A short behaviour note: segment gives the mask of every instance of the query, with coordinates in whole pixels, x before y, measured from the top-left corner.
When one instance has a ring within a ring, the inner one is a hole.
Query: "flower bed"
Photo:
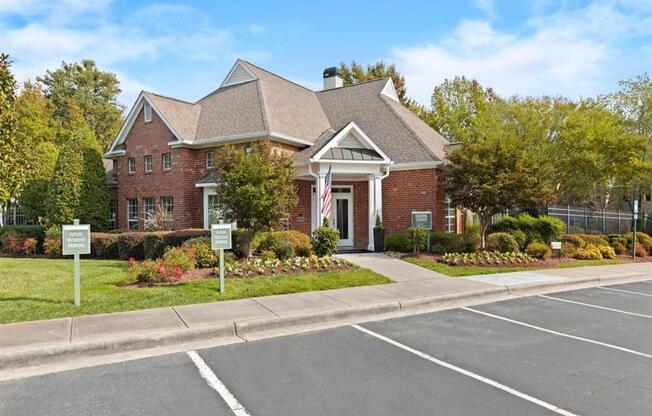
[[[341,259],[330,257],[318,257],[313,255],[308,257],[295,257],[285,260],[256,258],[241,262],[230,263],[225,265],[225,276],[231,278],[244,278],[265,275],[282,275],[312,272],[323,272],[345,270],[353,269],[355,267],[350,263]],[[219,269],[215,267],[215,273],[219,275]]]
[[[505,253],[484,251],[483,252],[471,253],[449,253],[444,255],[441,261],[446,264],[455,266],[456,265],[485,265],[489,266],[494,265],[516,265],[533,263],[537,261],[535,258],[525,253],[515,252],[509,252]]]

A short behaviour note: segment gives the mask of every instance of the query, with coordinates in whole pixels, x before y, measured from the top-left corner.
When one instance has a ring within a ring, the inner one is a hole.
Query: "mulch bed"
[[[224,278],[233,279],[249,279],[259,277],[276,277],[310,273],[322,273],[338,271],[348,271],[356,269],[356,266],[344,264],[338,265],[335,264],[328,267],[312,267],[308,269],[299,268],[295,269],[290,269],[286,272],[282,271],[275,273],[268,269],[262,273],[258,273],[244,276],[235,276],[231,274],[226,274]],[[180,279],[160,282],[133,282],[122,285],[123,287],[130,288],[137,288],[161,286],[173,286],[188,281],[217,277],[213,272],[213,268],[196,268],[183,274]]]

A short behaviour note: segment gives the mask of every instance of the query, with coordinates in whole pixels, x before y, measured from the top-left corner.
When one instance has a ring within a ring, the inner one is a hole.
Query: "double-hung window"
[[[456,233],[456,209],[451,203],[451,199],[448,197],[446,197],[445,202],[445,222],[446,232],[452,233]]]
[[[170,170],[171,168],[171,154],[169,153],[164,153],[162,156],[162,166],[164,171]]]
[[[164,216],[163,221],[166,227],[170,229],[173,228],[174,222],[174,202],[172,196],[161,196],[160,199],[160,203]]]
[[[218,196],[215,194],[208,194],[207,197],[208,219],[208,225],[215,224],[219,223],[219,222],[223,217],[221,205],[219,203]]]
[[[138,230],[138,199],[127,199],[128,211],[128,230]]]
[[[152,172],[153,168],[153,162],[151,154],[146,156],[144,156],[144,168],[146,173]]]
[[[207,151],[205,154],[205,165],[207,169],[210,169],[214,167],[214,151]]]
[[[128,171],[131,175],[132,174],[136,172],[136,159],[133,157],[129,157],[128,160]]]

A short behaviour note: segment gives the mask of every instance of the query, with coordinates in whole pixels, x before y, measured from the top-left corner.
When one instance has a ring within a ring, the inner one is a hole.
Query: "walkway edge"
[[[294,332],[301,332],[312,329],[315,325],[326,324],[334,326],[415,314],[425,313],[431,311],[492,302],[517,297],[579,289],[609,284],[625,283],[650,279],[646,274],[637,273],[624,275],[595,278],[582,278],[564,281],[526,284],[513,287],[497,286],[493,288],[460,292],[447,295],[340,308],[308,313],[250,320],[245,320],[205,327],[174,330],[148,335],[131,336],[52,346],[43,346],[12,352],[0,353],[0,371],[35,366],[83,357],[105,355],[199,341],[207,341],[239,337],[244,339],[267,338]]]

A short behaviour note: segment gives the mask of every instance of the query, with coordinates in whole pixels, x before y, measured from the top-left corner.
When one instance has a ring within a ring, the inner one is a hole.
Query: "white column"
[[[369,175],[368,180],[368,245],[367,249],[370,251],[374,251],[373,231],[375,223],[375,190],[374,177]]]
[[[382,180],[380,175],[376,174],[368,177],[368,193],[369,197],[368,200],[368,250],[374,251],[374,229],[376,220],[376,216],[379,216],[382,222]]]
[[[316,207],[316,214],[317,220],[315,226],[320,227],[323,221],[323,216],[321,212],[322,210],[322,194],[325,187],[325,174],[320,172],[316,181],[316,193],[315,197]]]

